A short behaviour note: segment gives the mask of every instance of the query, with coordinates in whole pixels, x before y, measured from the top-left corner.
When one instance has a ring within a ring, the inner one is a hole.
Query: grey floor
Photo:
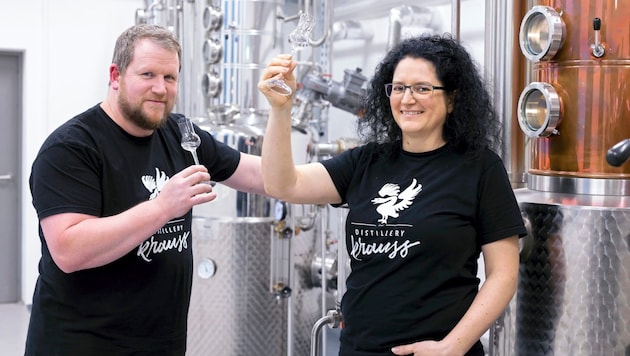
[[[17,303],[9,304],[4,304],[0,303],[0,348],[2,356],[23,356],[26,335],[30,314],[27,308],[24,304]],[[329,340],[331,340],[327,346],[326,355],[336,355],[338,346],[336,340],[339,335],[330,334]]]
[[[24,346],[26,335],[30,314],[26,306],[20,303],[12,304],[4,304],[0,303],[0,349],[3,356],[24,356]],[[329,333],[328,338],[329,342],[324,355],[336,355],[338,348],[338,335],[335,330],[324,328]],[[487,345],[485,342],[484,345],[487,351]]]
[[[24,346],[30,314],[26,306],[22,304],[0,304],[0,348],[2,355],[11,356],[20,356],[24,355]]]

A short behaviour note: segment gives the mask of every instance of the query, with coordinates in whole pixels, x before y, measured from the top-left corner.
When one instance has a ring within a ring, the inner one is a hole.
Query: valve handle
[[[624,139],[616,144],[611,148],[607,151],[606,158],[607,162],[612,166],[618,167],[624,164],[630,157],[630,139]]]

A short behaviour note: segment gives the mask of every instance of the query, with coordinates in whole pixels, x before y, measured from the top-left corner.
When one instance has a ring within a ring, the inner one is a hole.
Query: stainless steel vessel
[[[627,355],[630,351],[630,220],[629,197],[608,197],[536,192],[528,189],[516,190],[524,218],[530,228],[530,235],[524,238],[518,288],[515,296],[507,311],[494,328],[491,355]]]
[[[277,299],[268,290],[270,270],[269,257],[271,232],[273,220],[269,218],[198,218],[194,218],[193,245],[196,272],[194,276],[189,316],[188,355],[285,355],[287,342],[288,312],[287,299]]]

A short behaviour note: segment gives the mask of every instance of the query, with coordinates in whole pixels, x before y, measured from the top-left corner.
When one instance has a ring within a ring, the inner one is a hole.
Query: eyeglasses
[[[395,96],[402,96],[408,87],[410,89],[412,94],[417,94],[422,97],[427,97],[433,94],[433,90],[445,90],[445,87],[440,86],[436,86],[425,84],[421,84],[407,85],[390,83],[385,85],[386,94],[388,97]]]

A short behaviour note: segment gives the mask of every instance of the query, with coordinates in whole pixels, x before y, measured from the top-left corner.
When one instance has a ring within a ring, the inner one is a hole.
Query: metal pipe
[[[320,237],[321,235],[320,243],[322,263],[321,274],[321,297],[322,315],[326,315],[325,312],[326,308],[327,296],[327,288],[328,290],[327,281],[328,280],[327,273],[327,268],[325,268],[326,252],[328,248],[327,244],[328,230],[328,221],[329,217],[328,213],[329,205],[323,206],[318,206],[320,213],[319,215],[320,219]],[[322,335],[322,345],[323,349],[326,349],[326,340],[325,335]],[[317,339],[315,339],[314,345],[317,344]],[[312,346],[313,344],[313,340],[312,338]],[[317,354],[313,355],[317,356]]]
[[[452,0],[451,3],[451,32],[454,36],[455,38],[459,40],[460,36],[460,18],[461,0]]]
[[[313,356],[319,356],[318,339],[318,337],[322,327],[327,324],[331,322],[330,318],[327,316],[321,318],[314,324],[311,335],[311,350],[310,355]]]
[[[385,14],[389,12],[391,8],[407,5],[411,2],[408,0],[390,0],[386,1],[380,0],[358,0],[356,1],[344,1],[335,6],[334,17],[334,21],[350,20],[363,19],[361,20],[380,18]],[[447,4],[448,0],[422,0],[422,6],[427,7]]]
[[[336,310],[341,311],[341,301],[346,291],[346,279],[350,271],[350,262],[347,253],[345,235],[345,223],[348,210],[347,209],[337,212],[337,230],[338,234],[337,249],[337,289]],[[341,210],[341,208],[337,209]]]
[[[401,8],[392,8],[390,12],[389,23],[389,29],[386,52],[387,51],[391,50],[396,44],[400,42],[400,38],[402,29],[402,23]]]
[[[396,44],[400,42],[403,27],[412,25],[425,27],[435,31],[439,29],[441,22],[434,20],[437,18],[432,10],[428,8],[408,5],[403,5],[391,9],[389,19],[389,28],[387,44],[387,51],[391,50]]]
[[[322,328],[326,325],[331,325],[331,327],[335,328],[339,326],[341,321],[341,314],[336,310],[329,310],[326,315],[318,320],[314,325],[312,329],[311,336],[311,349],[310,356],[319,356],[319,351],[318,344],[317,340]]]
[[[525,0],[491,0],[486,2],[485,17],[486,18],[484,60],[486,82],[492,83],[492,92],[496,110],[503,127],[501,152],[499,152],[514,187],[524,186],[525,180],[525,137],[519,129],[518,125],[514,125],[516,118],[516,102],[520,91],[525,85],[525,61],[520,53],[517,39],[518,33],[514,19],[522,18],[526,10]]]
[[[324,0],[324,8],[323,12],[324,14],[323,33],[322,37],[316,40],[309,39],[309,44],[313,47],[318,47],[324,44],[330,33],[331,25],[330,25],[332,18],[332,11],[331,0]],[[310,0],[305,0],[305,12],[308,12],[310,5]],[[316,4],[314,2],[313,9],[313,13],[318,13],[315,9]]]
[[[332,41],[349,40],[360,40],[369,41],[373,39],[374,35],[373,31],[371,29],[365,28],[363,23],[359,21],[353,20],[347,20],[333,23],[331,39]]]

